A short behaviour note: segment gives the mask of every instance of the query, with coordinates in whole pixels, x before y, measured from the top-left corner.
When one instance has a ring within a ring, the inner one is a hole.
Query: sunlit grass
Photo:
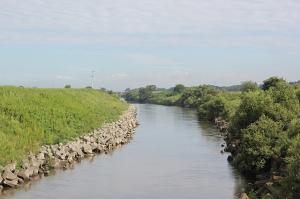
[[[12,160],[20,161],[29,151],[36,152],[41,145],[50,144],[54,144],[67,141],[82,134],[90,131],[91,129],[100,127],[103,123],[116,120],[123,111],[127,109],[128,105],[117,98],[104,92],[88,89],[34,89],[10,87],[0,87],[0,165],[3,165]]]

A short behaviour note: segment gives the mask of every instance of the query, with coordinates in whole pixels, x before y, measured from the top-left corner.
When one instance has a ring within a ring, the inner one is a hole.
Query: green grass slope
[[[88,132],[92,129],[100,127],[103,123],[117,120],[120,115],[128,108],[128,104],[121,102],[118,98],[104,92],[88,89],[34,89],[10,87],[0,87],[0,165],[3,165],[12,160],[20,161],[29,151],[36,152],[41,145],[50,144],[55,144],[60,142],[64,142]]]

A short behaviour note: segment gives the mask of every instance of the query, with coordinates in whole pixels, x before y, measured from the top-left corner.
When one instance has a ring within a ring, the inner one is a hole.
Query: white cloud
[[[276,44],[276,46],[299,47],[300,21],[300,0],[294,0],[209,0],[112,0],[62,0],[58,1],[44,0],[0,0],[0,42],[27,42],[50,43],[101,43],[151,45],[194,45],[198,46],[211,45],[253,45],[269,46]],[[231,33],[239,33],[232,36]]]

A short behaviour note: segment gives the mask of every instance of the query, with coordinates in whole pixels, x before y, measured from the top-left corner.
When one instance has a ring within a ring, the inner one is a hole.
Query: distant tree
[[[146,86],[148,87],[144,88],[140,88],[139,91],[139,98],[140,102],[146,102],[152,95],[153,87]]]
[[[132,90],[130,88],[126,88],[125,91],[125,93],[128,93]]]
[[[64,89],[65,88],[71,88],[71,85],[65,85]]]
[[[92,89],[92,87],[91,86],[87,86],[84,88],[88,89]]]
[[[241,91],[243,92],[247,92],[254,91],[258,89],[257,83],[250,81],[246,81],[242,83],[241,86]]]
[[[145,87],[147,88],[146,89],[150,91],[155,91],[157,89],[156,85],[149,85]]]
[[[100,88],[101,91],[105,92],[106,90],[106,88]]]
[[[273,87],[277,87],[279,85],[283,83],[283,84],[287,84],[287,83],[284,79],[276,77],[272,77],[270,78],[269,78],[263,82],[262,89],[264,90],[268,90]]]
[[[185,86],[181,84],[177,84],[174,88],[174,92],[178,93],[182,93],[185,89]]]

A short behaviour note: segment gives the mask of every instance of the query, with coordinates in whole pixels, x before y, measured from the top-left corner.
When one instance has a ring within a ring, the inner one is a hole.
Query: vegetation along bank
[[[250,198],[300,198],[300,100],[300,87],[299,83],[289,83],[282,79],[275,77],[271,77],[259,86],[255,83],[250,81],[245,82],[241,85],[232,87],[218,87],[209,85],[205,85],[194,87],[186,87],[181,84],[169,89],[160,89],[153,85],[141,88],[131,90],[127,89],[123,95],[126,100],[144,103],[150,103],[166,105],[174,105],[193,108],[197,109],[200,118],[214,121],[224,133],[227,144],[226,151],[231,152],[232,156],[229,157],[229,161],[245,175],[249,178],[251,183],[247,189],[247,192]]]
[[[136,114],[135,108],[124,102],[120,101],[118,97],[107,93],[90,89],[33,89],[10,87],[0,87],[0,163],[1,167],[0,184],[0,190],[8,188],[17,187],[38,175],[46,175],[54,168],[67,168],[86,156],[91,156],[95,153],[107,152],[122,144],[127,143],[131,138],[137,125]]]

